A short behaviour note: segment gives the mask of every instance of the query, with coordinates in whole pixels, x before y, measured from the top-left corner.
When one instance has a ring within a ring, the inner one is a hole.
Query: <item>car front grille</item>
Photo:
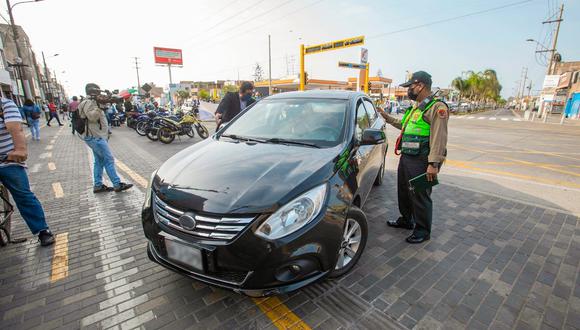
[[[179,222],[179,218],[186,213],[171,206],[161,200],[158,196],[154,195],[154,216],[156,221],[165,225],[171,228],[188,234],[195,238],[203,240],[209,240],[227,242],[231,240],[235,237],[250,223],[254,220],[254,217],[211,217],[203,216],[187,212],[187,214],[193,217],[196,223],[194,229],[190,230],[183,228]]]

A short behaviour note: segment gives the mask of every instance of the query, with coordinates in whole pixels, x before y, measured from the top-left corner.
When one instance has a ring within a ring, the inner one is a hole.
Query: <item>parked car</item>
[[[151,177],[142,212],[142,223],[148,242],[148,256],[154,261],[167,268],[191,278],[253,296],[261,296],[292,291],[327,276],[338,277],[348,272],[356,264],[364,250],[368,234],[366,214],[361,210],[373,186],[383,183],[387,145],[384,121],[365,94],[346,91],[308,91],[283,93],[265,98],[246,109],[211,137],[178,153],[166,161]]]

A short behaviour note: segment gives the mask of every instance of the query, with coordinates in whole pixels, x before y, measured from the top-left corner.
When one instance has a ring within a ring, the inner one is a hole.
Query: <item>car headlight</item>
[[[281,208],[273,214],[257,228],[255,234],[261,237],[271,240],[277,239],[288,235],[298,230],[310,222],[320,214],[325,199],[327,188],[326,183],[307,192],[296,198]]]
[[[158,171],[154,171],[151,176],[146,189],[146,193],[144,202],[143,207],[143,209],[150,208],[151,206],[152,191],[152,187],[153,181],[157,172]]]

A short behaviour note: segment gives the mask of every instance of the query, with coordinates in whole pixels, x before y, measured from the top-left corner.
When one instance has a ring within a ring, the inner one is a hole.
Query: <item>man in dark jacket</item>
[[[252,96],[253,94],[254,86],[252,82],[245,81],[241,84],[240,88],[239,93],[232,92],[228,92],[224,97],[218,106],[216,113],[216,118],[218,118],[218,126],[216,130],[223,124],[227,123],[240,113],[242,110],[251,105],[256,101]]]

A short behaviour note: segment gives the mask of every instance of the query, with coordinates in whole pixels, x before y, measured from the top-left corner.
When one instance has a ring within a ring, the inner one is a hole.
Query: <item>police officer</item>
[[[405,240],[409,243],[416,244],[421,243],[430,239],[432,219],[432,209],[431,188],[420,191],[410,191],[409,186],[409,180],[425,173],[428,181],[435,180],[446,155],[447,131],[449,112],[448,106],[442,101],[434,98],[431,89],[432,82],[431,75],[423,71],[413,73],[411,79],[400,86],[408,88],[408,97],[415,102],[413,106],[407,109],[402,119],[394,118],[379,108],[380,113],[389,124],[401,130],[397,146],[401,154],[398,169],[398,202],[400,217],[394,221],[387,221],[388,225],[396,228],[413,229],[413,233]]]

